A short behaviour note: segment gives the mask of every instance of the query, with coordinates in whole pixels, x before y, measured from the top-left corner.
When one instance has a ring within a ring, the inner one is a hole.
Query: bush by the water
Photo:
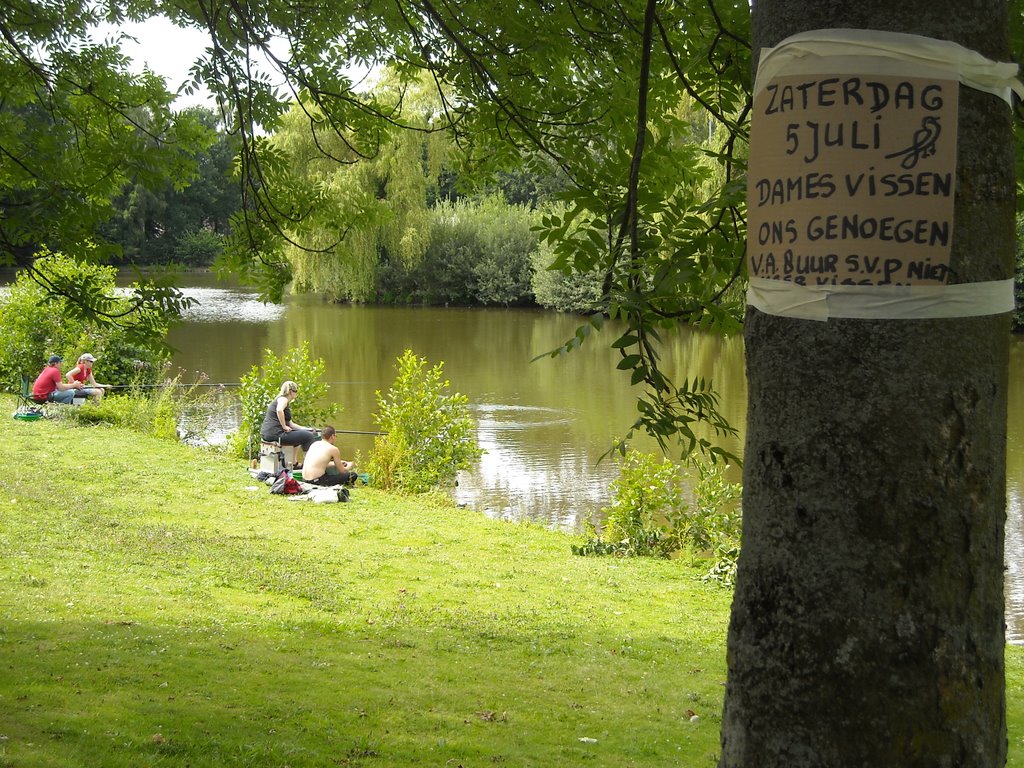
[[[572,548],[577,555],[655,556],[667,558],[684,549],[696,557],[710,559],[711,566],[705,577],[726,583],[732,583],[741,537],[741,515],[737,503],[742,487],[724,480],[722,466],[693,461],[692,466],[696,476],[692,489],[692,503],[688,502],[682,476],[675,464],[666,458],[631,450],[619,459],[620,477],[611,484],[612,503],[601,510],[606,520],[602,531],[591,530],[588,541]]]
[[[469,468],[483,454],[476,441],[476,422],[469,414],[467,396],[457,393],[449,393],[450,382],[444,378],[442,362],[428,369],[426,359],[417,357],[407,349],[397,362],[398,373],[389,393],[376,392],[378,411],[373,417],[384,433],[375,439],[368,469],[376,487],[419,493],[454,484],[458,471]]]
[[[378,281],[379,294],[396,303],[504,306],[532,303],[531,282],[531,252],[537,248],[537,236],[530,230],[536,216],[527,207],[507,205],[500,197],[492,196],[479,201],[442,202],[430,211],[430,242],[421,258],[409,267],[400,259],[391,259],[380,267]]]
[[[233,455],[250,458],[258,454],[261,428],[269,403],[280,394],[281,383],[291,380],[297,383],[299,396],[291,405],[293,422],[312,428],[325,426],[340,411],[336,403],[323,404],[327,394],[327,385],[322,380],[326,365],[322,358],[311,359],[308,341],[303,343],[301,347],[289,349],[282,358],[269,349],[264,350],[262,365],[255,365],[240,380],[241,419],[239,429],[231,436],[229,447]]]
[[[554,246],[548,239],[539,239],[537,245],[531,256],[533,270],[532,287],[536,303],[543,307],[563,312],[589,313],[598,310],[603,290],[604,272],[599,269],[578,272],[572,264],[558,264]],[[551,214],[565,215],[564,206],[545,211],[540,217],[540,221],[549,223]]]
[[[130,302],[118,294],[115,268],[81,261],[59,254],[43,252],[37,256],[33,265],[38,275],[35,279],[26,271],[19,272],[8,291],[0,296],[0,325],[4,330],[4,342],[0,347],[0,381],[6,391],[18,391],[21,374],[35,378],[51,354],[59,354],[66,362],[64,370],[70,370],[80,354],[87,352],[97,356],[96,377],[99,382],[120,384],[151,383],[158,377],[169,354],[163,341],[168,325],[167,320],[149,318],[152,333],[149,338],[141,337],[129,317]],[[89,317],[71,299],[46,289],[43,284],[72,286],[104,299],[108,318],[117,317],[116,321],[98,316]]]

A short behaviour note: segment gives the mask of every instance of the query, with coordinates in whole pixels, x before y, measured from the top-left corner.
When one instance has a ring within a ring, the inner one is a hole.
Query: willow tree
[[[431,221],[427,202],[436,196],[438,180],[452,147],[449,134],[432,123],[441,109],[434,89],[421,81],[401,82],[385,70],[371,90],[376,109],[388,114],[390,123],[381,123],[376,146],[364,156],[353,147],[362,137],[334,129],[317,104],[302,96],[281,119],[270,145],[282,153],[294,182],[316,190],[317,200],[304,218],[282,231],[286,242],[283,254],[290,267],[295,291],[314,291],[338,300],[366,301],[375,298],[376,276],[381,259],[391,259],[410,269],[417,264],[430,243]]]

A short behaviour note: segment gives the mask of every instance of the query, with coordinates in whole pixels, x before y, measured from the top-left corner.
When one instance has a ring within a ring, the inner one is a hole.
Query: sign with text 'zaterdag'
[[[748,177],[748,265],[750,277],[784,280],[800,285],[939,285],[947,283],[952,240],[955,187],[958,81],[883,74],[837,74],[780,75],[765,83],[754,99]]]

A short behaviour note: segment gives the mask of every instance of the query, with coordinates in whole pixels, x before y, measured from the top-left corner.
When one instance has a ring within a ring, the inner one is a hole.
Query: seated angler
[[[331,426],[325,426],[322,432],[322,438],[319,442],[313,443],[307,451],[303,465],[303,481],[309,483],[322,486],[345,485],[354,483],[357,478],[354,462],[341,460],[339,449],[335,446],[336,430]]]
[[[110,385],[97,383],[93,373],[93,364],[96,359],[91,353],[84,353],[79,358],[75,367],[66,374],[67,383],[81,382],[83,388],[79,396],[87,396],[98,402],[102,399],[104,392]]]
[[[71,404],[76,396],[84,396],[82,392],[83,386],[81,382],[75,382],[71,383],[63,381],[60,367],[63,359],[57,355],[53,355],[48,358],[47,364],[34,382],[32,389],[32,399],[38,403],[54,402],[64,404]]]
[[[262,441],[273,443],[278,442],[282,445],[301,446],[304,452],[308,451],[310,446],[317,440],[316,432],[311,429],[294,423],[291,419],[291,403],[297,397],[298,385],[293,381],[285,381],[281,386],[279,395],[268,404],[260,435]]]

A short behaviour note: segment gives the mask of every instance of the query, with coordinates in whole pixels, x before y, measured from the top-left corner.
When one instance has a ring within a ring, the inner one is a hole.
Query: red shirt
[[[86,366],[79,364],[77,373],[72,373],[71,376],[72,380],[80,382],[84,384],[87,380],[92,371],[91,367]]]
[[[58,388],[57,385],[61,380],[61,371],[55,366],[46,366],[34,382],[32,390],[32,398],[38,401],[44,401]]]

